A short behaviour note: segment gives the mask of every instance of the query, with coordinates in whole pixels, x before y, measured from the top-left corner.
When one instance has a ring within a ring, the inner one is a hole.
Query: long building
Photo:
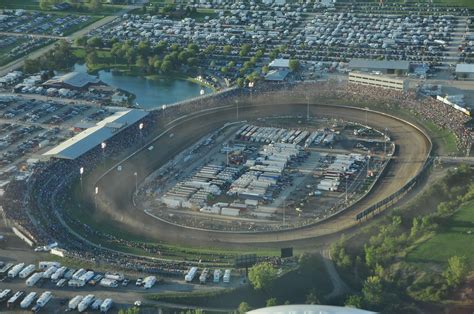
[[[399,90],[402,91],[406,91],[408,88],[408,81],[406,80],[388,77],[380,75],[375,75],[357,72],[349,72],[349,82],[352,83],[360,84],[391,89]]]

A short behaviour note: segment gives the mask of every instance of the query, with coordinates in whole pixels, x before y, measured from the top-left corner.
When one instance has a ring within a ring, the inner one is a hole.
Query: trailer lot
[[[271,230],[289,226],[303,225],[321,219],[349,204],[364,193],[382,167],[384,150],[391,147],[390,140],[384,142],[382,132],[344,122],[316,120],[295,127],[298,117],[267,121],[261,120],[257,124],[243,123],[220,129],[202,139],[152,175],[140,189],[141,193],[136,198],[152,216],[190,226],[222,230]],[[369,164],[367,157],[368,151],[374,156]],[[279,125],[278,129],[270,125]]]

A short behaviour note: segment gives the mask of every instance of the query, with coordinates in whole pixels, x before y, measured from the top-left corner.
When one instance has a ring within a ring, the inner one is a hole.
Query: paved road
[[[67,39],[66,37],[62,36],[58,36],[42,34],[23,33],[9,32],[0,32],[0,35],[5,36],[25,37],[38,38],[43,38],[56,39],[58,40],[63,39]]]
[[[352,292],[351,290],[339,275],[332,259],[329,248],[321,250],[321,256],[322,254],[324,264],[329,276],[333,286],[333,290],[327,295],[326,294],[326,299],[330,299]]]
[[[125,8],[119,12],[112,16],[108,16],[78,31],[67,37],[68,40],[72,41],[77,38],[87,34],[91,31],[104,25],[114,20],[118,17],[124,14],[133,9],[137,8],[137,6],[130,5]],[[6,75],[8,73],[22,66],[25,59],[34,59],[38,58],[50,50],[53,49],[56,43],[51,44],[33,52],[27,55],[15,60],[4,66],[0,67],[0,76]]]

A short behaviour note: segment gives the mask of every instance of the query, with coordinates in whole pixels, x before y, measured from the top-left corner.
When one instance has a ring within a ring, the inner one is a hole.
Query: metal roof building
[[[410,70],[410,62],[408,61],[379,60],[362,59],[353,59],[349,62],[348,67],[352,70],[356,70],[368,72],[371,71],[378,71],[389,74],[393,74],[396,70],[401,71],[404,73],[408,73]]]
[[[347,307],[332,306],[324,305],[283,305],[281,306],[275,306],[253,310],[246,313],[250,314],[374,314],[374,312]]]
[[[270,68],[289,68],[289,59],[274,59],[269,65]]]
[[[60,88],[79,89],[83,89],[87,88],[92,85],[96,85],[101,84],[101,82],[98,77],[90,75],[86,73],[76,72],[72,72],[59,76],[54,77],[43,84],[44,86],[49,87]]]
[[[87,129],[79,133],[75,136],[65,141],[43,154],[45,156],[72,160],[81,156],[102,143],[140,120],[149,114],[147,112],[142,110],[132,109],[131,110],[119,111],[99,122],[94,126]]]
[[[456,65],[456,69],[455,71],[459,78],[462,79],[474,79],[474,64],[470,64],[462,63]]]
[[[289,70],[284,69],[280,69],[278,70],[270,70],[265,77],[265,80],[270,81],[284,81],[287,76],[288,76],[289,72]]]

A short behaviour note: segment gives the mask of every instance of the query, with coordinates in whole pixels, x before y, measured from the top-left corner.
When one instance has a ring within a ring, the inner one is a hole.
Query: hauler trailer
[[[51,266],[45,270],[43,274],[43,278],[47,278],[47,279],[51,278],[52,275],[55,274],[58,269],[56,266]]]
[[[8,298],[12,291],[11,289],[6,289],[0,292],[0,302],[2,302],[6,300]]]
[[[191,267],[191,268],[185,276],[185,281],[188,282],[192,282],[198,270],[198,268],[196,267]]]
[[[8,308],[12,308],[23,296],[24,294],[25,296],[25,291],[20,291],[22,290],[18,291],[11,297],[10,298],[7,302],[7,306]]]
[[[81,276],[87,272],[85,269],[82,268],[78,270],[73,274],[72,279],[78,280]]]
[[[14,278],[18,275],[25,265],[24,263],[19,263],[12,267],[8,272],[8,277],[10,278]]]
[[[36,297],[37,295],[37,293],[35,292],[31,292],[21,301],[20,306],[23,310],[24,309],[28,308],[32,303]]]
[[[15,265],[12,263],[8,263],[4,265],[0,270],[0,276],[2,277]]]
[[[157,281],[155,276],[147,276],[149,277],[145,277],[143,281],[145,290],[146,289],[149,289],[153,287]]]
[[[103,314],[104,313],[111,309],[111,308],[113,304],[113,300],[109,298],[106,298],[102,304],[101,303],[100,310]]]
[[[38,299],[36,303],[38,305],[41,307],[43,307],[50,301],[52,297],[52,293],[49,291],[45,291],[45,292],[41,294],[41,295]]]
[[[207,268],[204,268],[199,278],[199,280],[201,284],[205,284],[206,283],[209,271]]]
[[[35,265],[33,264],[31,264],[27,266],[19,273],[19,278],[23,278],[22,279],[26,278],[30,275],[35,271]]]
[[[43,279],[43,272],[38,272],[29,277],[26,281],[26,285],[30,287],[34,286],[42,277]]]
[[[61,264],[57,262],[49,261],[40,261],[38,265],[39,270],[45,270],[51,267],[51,266],[55,266],[56,268],[60,268],[61,266]]]
[[[115,288],[118,287],[118,282],[116,280],[108,278],[104,278],[100,280],[99,285],[105,287],[111,288]]]
[[[216,269],[214,272],[213,281],[214,283],[218,283],[220,280],[222,273],[220,269]]]
[[[103,302],[103,300],[99,298],[98,298],[91,304],[90,308],[93,310],[99,310],[101,305]]]
[[[64,265],[63,267],[58,268],[55,273],[51,275],[51,279],[52,281],[56,281],[62,278],[65,273],[67,269]]]
[[[230,283],[231,274],[231,270],[230,269],[226,269],[223,277],[223,282],[226,283]]]
[[[95,298],[96,297],[92,294],[88,294],[90,295],[86,295],[79,303],[77,307],[78,311],[81,312],[85,311],[93,302]]]
[[[105,274],[105,278],[112,279],[112,280],[121,281],[125,278],[123,274],[122,273],[118,273],[106,272]]]
[[[80,302],[82,301],[83,297],[84,296],[78,295],[77,295],[70,300],[68,304],[68,309],[71,310],[75,310]]]

